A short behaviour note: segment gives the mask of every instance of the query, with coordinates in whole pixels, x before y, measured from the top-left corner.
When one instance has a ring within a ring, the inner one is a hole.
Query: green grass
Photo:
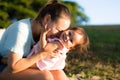
[[[101,26],[91,27],[87,26],[89,27],[84,27],[90,39],[90,45],[89,54],[88,52],[87,56],[81,55],[74,51],[69,54],[68,55],[67,60],[67,64],[65,70],[68,76],[72,76],[71,77],[77,74],[80,74],[79,78],[86,79],[84,78],[90,79],[94,76],[100,77],[100,80],[119,80],[120,78],[120,26],[109,26],[111,27]],[[85,52],[84,54],[86,54]]]

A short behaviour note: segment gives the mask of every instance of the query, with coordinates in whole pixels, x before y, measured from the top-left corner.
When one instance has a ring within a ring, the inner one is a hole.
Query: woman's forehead
[[[61,29],[67,29],[70,25],[70,20],[65,18],[59,18],[57,22],[57,26]]]

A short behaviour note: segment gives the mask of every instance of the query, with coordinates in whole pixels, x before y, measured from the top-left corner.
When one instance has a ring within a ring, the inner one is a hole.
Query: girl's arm
[[[59,41],[56,41],[48,43],[47,44],[44,49],[46,51],[50,53],[52,53],[53,56],[51,57],[55,57],[61,54],[58,50],[62,48],[62,46],[60,42]]]
[[[48,43],[47,44],[44,48],[44,50],[51,53],[52,52],[58,49],[58,45],[56,41]]]

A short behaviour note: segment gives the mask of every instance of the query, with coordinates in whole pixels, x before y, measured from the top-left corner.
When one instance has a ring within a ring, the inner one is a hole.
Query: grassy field
[[[84,27],[86,31],[87,32],[90,39],[90,48],[88,53],[83,53],[88,55],[81,55],[74,51],[69,54],[68,55],[67,60],[67,64],[65,70],[68,76],[72,77],[76,76],[81,79],[84,80],[120,80],[120,26],[97,26],[91,27],[87,26],[89,27]]]

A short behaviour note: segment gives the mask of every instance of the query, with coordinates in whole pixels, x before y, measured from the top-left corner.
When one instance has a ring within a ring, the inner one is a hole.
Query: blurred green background
[[[37,12],[38,13],[40,8],[46,4],[48,0],[0,0],[0,28],[5,28],[13,22],[17,20],[18,20],[25,18],[29,18],[27,17],[33,18],[37,16]],[[82,9],[82,7],[80,7],[77,3],[73,2],[63,1],[60,0],[58,1],[65,5],[69,7],[71,14],[72,18],[72,22],[71,26],[73,26],[78,23],[80,24],[80,23],[84,21],[87,22],[89,19]]]

